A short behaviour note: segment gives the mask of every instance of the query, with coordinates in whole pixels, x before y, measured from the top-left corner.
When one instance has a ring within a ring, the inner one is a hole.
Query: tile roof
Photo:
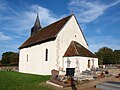
[[[19,48],[20,49],[31,46],[41,43],[52,40],[54,40],[59,32],[67,22],[72,16],[73,15],[70,15],[56,22],[49,25],[50,26],[45,27],[40,30],[39,31],[39,32],[34,35],[29,37]]]
[[[95,57],[93,58],[97,57],[90,51],[86,48],[82,46],[82,45],[75,41],[72,41],[69,46],[64,55],[64,57],[78,56],[89,57]]]

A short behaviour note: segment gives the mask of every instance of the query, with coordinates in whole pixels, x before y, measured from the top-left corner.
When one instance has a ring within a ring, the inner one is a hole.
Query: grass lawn
[[[52,87],[49,86],[44,83],[46,82],[44,81],[49,80],[50,76],[33,75],[29,74],[25,74],[17,72],[9,71],[0,71],[0,90],[52,90]]]

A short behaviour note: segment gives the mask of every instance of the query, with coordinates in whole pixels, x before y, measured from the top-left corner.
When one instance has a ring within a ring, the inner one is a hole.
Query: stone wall
[[[18,66],[0,66],[0,71],[18,71]]]

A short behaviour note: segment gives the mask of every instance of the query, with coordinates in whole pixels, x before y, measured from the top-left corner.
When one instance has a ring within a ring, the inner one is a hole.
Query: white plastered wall
[[[54,41],[50,41],[52,42],[48,42],[46,43],[40,44],[30,47],[21,49],[20,52],[20,56],[19,61],[20,59],[19,64],[19,72],[28,73],[34,74],[47,75],[51,75],[51,70],[55,68],[55,54],[56,56],[55,52],[55,48],[54,50],[55,45]],[[45,56],[46,52],[46,49],[48,49],[48,61],[45,61],[46,55]],[[28,56],[28,63],[27,60],[27,54]]]
[[[63,56],[65,52],[69,46],[72,40],[75,41],[76,41],[82,45],[86,48],[88,49],[88,46],[86,42],[80,29],[78,25],[74,16],[73,15],[70,19],[59,33],[55,41],[56,42],[56,46],[58,46],[58,41],[59,43],[59,51],[58,49],[59,53],[59,59],[57,58],[59,62],[59,65],[62,69]],[[56,50],[57,52],[57,47]]]
[[[74,56],[72,57],[64,57],[64,65],[63,63],[64,67],[63,65],[64,71],[66,71],[66,68],[75,68],[75,70],[77,66],[76,62],[78,61],[79,69],[81,74],[82,71],[89,70],[92,68],[93,64],[93,59],[94,61],[94,67],[97,68],[98,66],[98,59],[97,58],[87,57]],[[71,63],[70,62],[70,67],[67,66],[67,60],[69,59]],[[88,60],[90,60],[90,68],[88,68]]]

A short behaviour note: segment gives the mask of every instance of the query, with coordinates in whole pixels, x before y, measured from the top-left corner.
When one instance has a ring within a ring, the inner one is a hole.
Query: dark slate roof
[[[38,31],[39,32],[34,35],[29,37],[19,48],[20,49],[31,46],[42,43],[47,41],[54,40],[59,32],[67,22],[72,16],[73,15],[70,15],[56,22],[49,25],[50,26],[45,27]]]
[[[64,55],[64,57],[78,56],[89,57],[94,57],[95,58],[96,57],[93,53],[83,46],[77,42],[76,41],[72,41],[69,46]]]

